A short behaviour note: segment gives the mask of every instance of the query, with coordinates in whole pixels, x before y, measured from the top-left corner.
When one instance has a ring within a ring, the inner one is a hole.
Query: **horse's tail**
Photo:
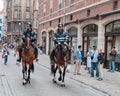
[[[34,64],[33,62],[31,68],[32,72],[34,72]]]

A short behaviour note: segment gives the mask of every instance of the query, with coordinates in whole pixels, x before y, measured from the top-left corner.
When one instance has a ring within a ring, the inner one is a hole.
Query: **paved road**
[[[61,87],[59,81],[57,84],[53,84],[52,80],[53,76],[50,74],[50,70],[47,68],[43,66],[42,67],[39,60],[39,62],[35,64],[35,71],[32,75],[31,73],[31,84],[29,84],[25,86],[22,85],[22,71],[21,65],[16,65],[15,60],[15,56],[14,58],[13,54],[10,54],[8,64],[3,66],[2,59],[0,59],[0,64],[1,74],[3,74],[0,79],[2,78],[2,80],[0,80],[0,94],[2,91],[2,94],[0,96],[107,96],[107,94],[105,94],[100,91],[90,87],[77,81],[66,76],[65,82],[66,86],[67,87]]]

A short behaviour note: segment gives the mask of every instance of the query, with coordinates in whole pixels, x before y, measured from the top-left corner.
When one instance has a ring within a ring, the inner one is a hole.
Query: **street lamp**
[[[64,26],[65,28],[66,16],[66,0],[64,0]]]
[[[19,45],[20,43],[20,33],[21,27],[21,23],[19,21]]]

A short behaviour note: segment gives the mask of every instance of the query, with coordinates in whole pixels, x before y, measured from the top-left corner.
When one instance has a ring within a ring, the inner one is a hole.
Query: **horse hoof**
[[[53,79],[53,81],[52,79],[53,83],[56,83],[56,80]]]
[[[65,87],[65,84],[61,84],[61,87]]]
[[[26,85],[26,83],[24,82],[21,84]]]
[[[59,78],[57,79],[60,81],[63,79]]]
[[[27,83],[30,84],[30,81],[28,79]]]

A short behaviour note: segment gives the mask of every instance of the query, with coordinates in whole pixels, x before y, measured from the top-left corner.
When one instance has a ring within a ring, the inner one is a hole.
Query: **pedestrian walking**
[[[99,49],[98,52],[98,64],[99,76],[98,80],[101,80],[99,81],[103,80],[103,70],[102,72],[104,61],[104,52],[103,54],[102,49]]]
[[[3,44],[2,54],[3,54],[4,63],[6,66],[8,59],[9,52],[8,49],[7,44]]]
[[[91,77],[94,77],[94,70],[96,70],[96,77],[99,77],[98,64],[98,50],[96,50],[96,46],[93,46],[93,48],[91,58]]]
[[[87,53],[87,64],[88,74],[90,74],[91,70],[91,57],[92,51],[90,46],[89,49]]]
[[[109,63],[109,68],[108,72],[114,72],[115,70],[115,59],[117,54],[117,50],[116,52],[115,47],[112,47],[112,49],[110,53],[109,54],[110,58]]]
[[[71,64],[73,65],[75,61],[75,57],[76,59],[75,54],[75,50],[74,46],[72,47],[71,48]]]
[[[75,50],[76,58],[77,56],[75,67],[74,71],[74,75],[77,75],[75,74],[80,75],[80,69],[82,61],[82,57],[81,48],[81,44],[80,46],[79,44],[78,49]]]

